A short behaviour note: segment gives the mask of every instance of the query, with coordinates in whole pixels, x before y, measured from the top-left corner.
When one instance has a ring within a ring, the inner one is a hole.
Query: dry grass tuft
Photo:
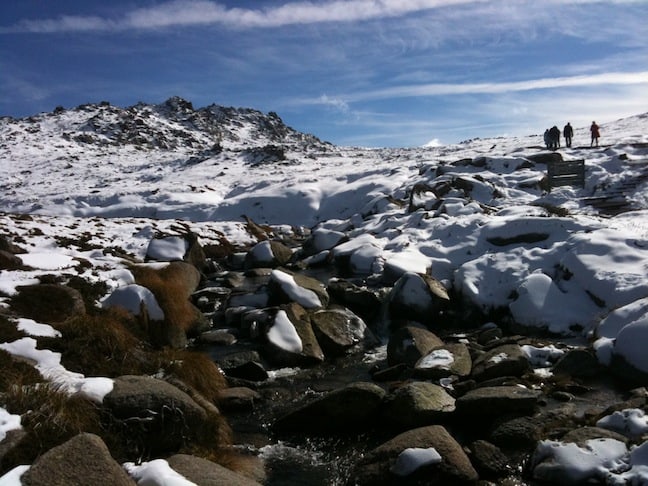
[[[15,448],[11,449],[2,459],[0,466],[0,474],[20,464],[31,464],[39,456],[50,449],[65,442],[79,433],[86,432],[101,434],[100,414],[97,406],[90,401],[77,395],[71,396],[54,386],[47,384],[26,386],[11,386],[3,396],[5,408],[12,414],[20,414],[22,418],[21,422],[26,435]]]
[[[80,372],[89,376],[100,376],[113,377],[128,374],[138,374],[150,371],[151,367],[147,359],[145,343],[135,335],[138,327],[136,319],[123,309],[114,308],[99,311],[93,315],[78,316],[56,326],[61,333],[62,338],[48,340],[47,347],[62,353],[62,363],[68,370]]]
[[[43,382],[43,379],[38,371],[33,366],[22,360],[14,358],[11,354],[3,350],[0,350],[0,393],[4,393],[13,387],[19,384],[22,386]]]
[[[228,387],[227,381],[220,369],[207,355],[202,353],[188,350],[166,350],[159,353],[157,357],[158,361],[158,369],[162,369],[166,376],[170,376],[179,380],[195,390],[211,402],[215,403],[218,391]]]
[[[132,266],[131,270],[137,283],[149,289],[155,296],[165,315],[165,320],[169,326],[178,327],[186,332],[195,325],[197,318],[197,311],[188,297],[195,288],[191,288],[191,279],[178,270],[178,266],[170,265],[160,270],[145,266]]]

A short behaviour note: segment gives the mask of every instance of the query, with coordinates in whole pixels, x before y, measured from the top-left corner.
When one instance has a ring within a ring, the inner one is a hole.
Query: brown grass
[[[10,321],[6,316],[0,315],[0,343],[8,343],[27,336],[24,332],[18,330],[16,324]]]
[[[205,354],[198,352],[187,350],[166,350],[159,353],[157,358],[159,364],[158,368],[164,371],[165,374],[181,381],[198,392],[212,403],[216,403],[217,392],[228,387],[227,380],[217,365]]]
[[[144,266],[132,266],[131,270],[137,283],[149,289],[155,296],[165,315],[165,320],[169,326],[176,326],[186,332],[191,329],[196,320],[196,309],[189,300],[190,292],[194,289],[188,290],[184,280],[176,271],[174,266],[169,266],[158,270]]]
[[[26,435],[15,448],[11,449],[2,459],[0,466],[0,474],[20,464],[31,464],[39,456],[50,449],[65,442],[81,432],[101,433],[100,416],[98,407],[88,400],[79,396],[71,396],[51,384],[41,384],[28,386],[13,386],[8,389],[3,398],[5,407],[11,414],[20,414],[22,418],[21,422]]]
[[[9,353],[0,349],[0,393],[6,392],[12,387],[18,385],[29,385],[42,382],[42,377],[35,367],[22,360],[15,358]]]
[[[78,316],[56,326],[63,338],[48,339],[46,344],[42,338],[38,340],[48,348],[62,353],[62,365],[72,371],[77,371],[89,376],[100,376],[113,377],[128,374],[138,374],[150,371],[151,366],[146,355],[147,345],[136,336],[138,325],[136,319],[124,310],[116,308],[98,311],[95,315]]]

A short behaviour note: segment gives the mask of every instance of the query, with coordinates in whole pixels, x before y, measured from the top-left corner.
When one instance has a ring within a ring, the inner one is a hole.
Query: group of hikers
[[[544,135],[544,141],[547,148],[553,150],[560,148],[560,143],[561,131],[555,124],[552,128],[545,130]],[[594,120],[590,126],[591,140],[590,147],[594,146],[598,147],[599,143],[600,129]],[[573,129],[569,121],[564,127],[562,133],[565,139],[565,147],[571,147],[573,134]]]

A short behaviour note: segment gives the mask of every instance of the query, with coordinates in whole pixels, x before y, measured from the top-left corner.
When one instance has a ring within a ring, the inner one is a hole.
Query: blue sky
[[[158,103],[176,94],[190,100],[195,108],[215,104],[275,111],[292,127],[340,145],[377,146],[419,146],[430,142],[455,143],[468,138],[536,134],[553,125],[587,126],[593,119],[600,123],[648,111],[648,0],[542,0],[475,1],[457,0],[238,1],[185,0],[6,0],[0,3],[0,115],[25,116],[53,109],[106,100],[121,107],[139,102]]]

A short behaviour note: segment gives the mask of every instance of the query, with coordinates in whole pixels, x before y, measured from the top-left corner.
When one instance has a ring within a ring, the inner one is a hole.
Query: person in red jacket
[[[600,131],[599,127],[596,123],[594,120],[590,128],[591,136],[591,145],[589,146],[593,146],[595,142],[596,144],[597,148],[599,144],[598,140],[600,136]]]

